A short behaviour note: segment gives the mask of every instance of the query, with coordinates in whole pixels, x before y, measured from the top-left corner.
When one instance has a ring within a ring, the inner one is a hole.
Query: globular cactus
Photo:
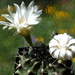
[[[19,50],[16,58],[14,71],[14,75],[74,75],[73,67],[72,62],[71,60],[66,60],[61,63],[60,64],[60,60],[53,58],[50,54],[48,50],[49,50],[49,47],[43,44],[41,46],[35,47],[30,48],[30,47],[19,48]]]

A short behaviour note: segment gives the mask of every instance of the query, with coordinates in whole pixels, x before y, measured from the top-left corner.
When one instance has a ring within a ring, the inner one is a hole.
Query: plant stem
[[[31,36],[29,35],[25,36],[24,37],[28,43],[31,47],[33,46],[31,38]]]

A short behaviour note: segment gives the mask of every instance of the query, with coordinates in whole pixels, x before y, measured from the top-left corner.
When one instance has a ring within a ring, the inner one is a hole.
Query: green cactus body
[[[51,56],[50,55],[48,51],[49,49],[49,47],[43,44],[41,46],[37,47],[29,48],[31,47],[19,48],[19,50],[16,58],[14,71],[14,75],[74,75],[73,69],[72,62],[71,60],[66,60],[61,63],[57,62],[60,60],[54,58]]]

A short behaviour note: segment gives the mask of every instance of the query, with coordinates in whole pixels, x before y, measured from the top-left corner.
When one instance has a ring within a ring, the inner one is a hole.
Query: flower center
[[[24,21],[24,19],[20,19],[19,22],[21,25]]]
[[[63,48],[68,49],[67,42],[63,41],[61,41],[58,46],[58,50],[59,49]]]

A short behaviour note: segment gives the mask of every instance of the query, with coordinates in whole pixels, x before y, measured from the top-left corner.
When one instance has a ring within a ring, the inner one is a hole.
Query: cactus
[[[49,52],[49,47],[43,44],[42,45],[37,47],[34,47],[30,48],[32,47],[27,47],[19,48],[19,50],[16,57],[14,71],[14,75],[74,75],[73,67],[72,62],[71,60],[65,60],[61,63],[60,64],[60,60],[57,59],[52,57]]]
[[[17,54],[15,64],[14,71],[14,75],[74,75],[73,67],[72,62],[70,59],[73,59],[71,58],[75,57],[75,39],[69,35],[65,34],[67,33],[61,34],[59,34],[55,31],[53,32],[51,36],[54,38],[49,42],[49,46],[46,45],[42,43],[41,46],[39,46],[33,47],[33,43],[31,42],[33,42],[30,36],[30,33],[33,29],[33,25],[35,25],[41,22],[41,18],[39,17],[42,13],[42,10],[38,10],[38,6],[36,5],[34,5],[34,1],[35,0],[31,1],[29,5],[27,6],[29,7],[26,7],[24,2],[23,0],[20,6],[15,3],[14,4],[16,11],[15,13],[12,12],[9,5],[8,6],[8,10],[9,14],[3,14],[2,16],[6,18],[9,21],[5,22],[7,21],[0,21],[0,25],[6,25],[2,28],[4,29],[8,27],[9,30],[13,28],[17,30],[16,31],[15,35],[18,34],[22,35],[26,40],[31,47],[29,47],[19,48],[19,50]],[[59,58],[63,59],[62,63],[61,60]],[[53,55],[56,57],[55,59],[53,56]],[[54,36],[54,35],[58,35],[59,36]],[[62,40],[59,40],[60,39]]]

